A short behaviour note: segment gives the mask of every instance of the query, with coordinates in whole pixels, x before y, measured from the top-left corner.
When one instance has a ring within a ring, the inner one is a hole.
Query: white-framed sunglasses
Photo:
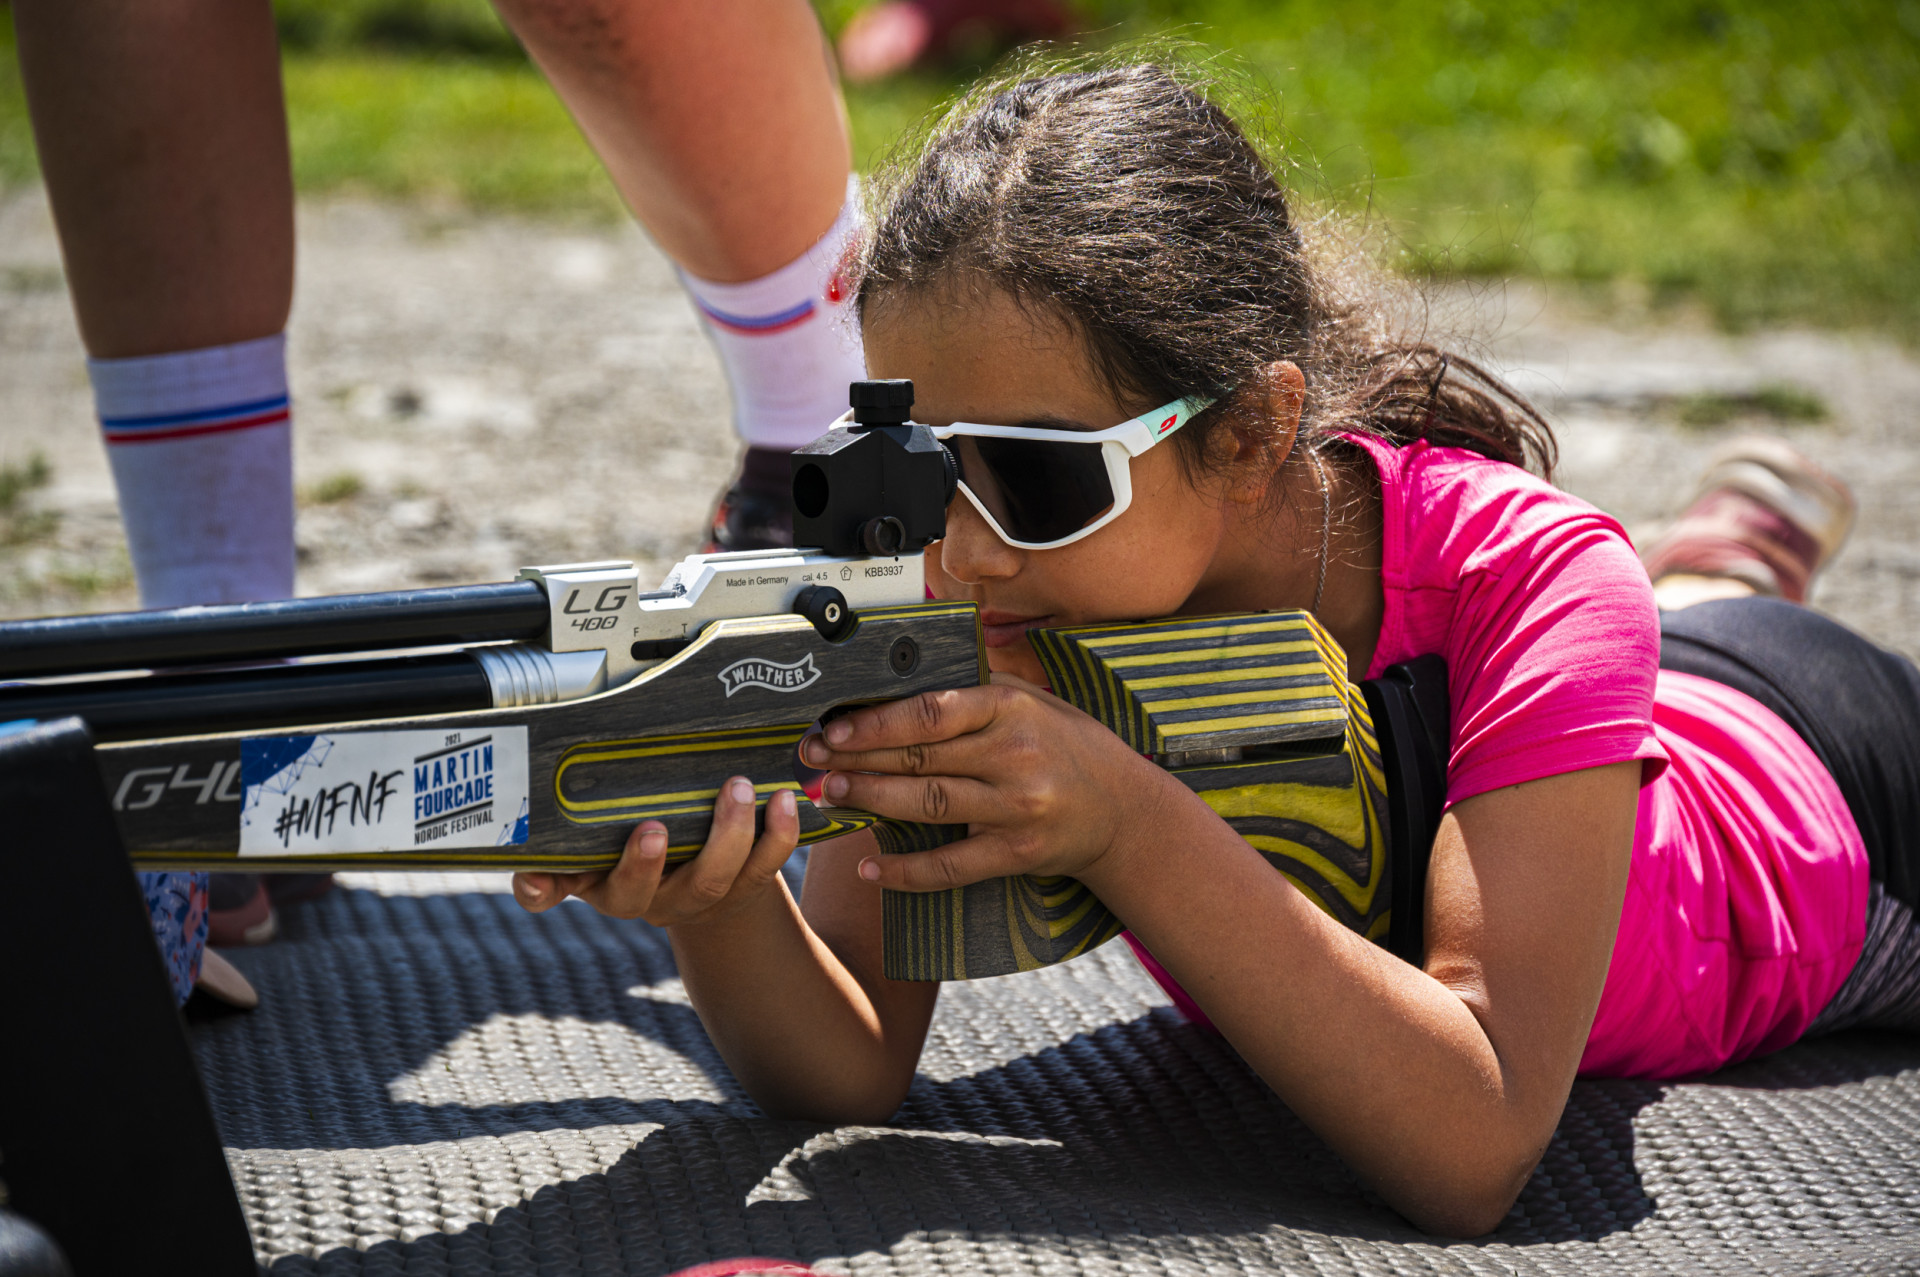
[[[1167,438],[1213,403],[1214,399],[1182,398],[1104,430],[1084,431],[958,422],[930,429],[946,445],[958,464],[959,491],[997,534],[1012,547],[1035,550],[1059,548],[1081,540],[1120,517],[1131,504],[1130,461]]]

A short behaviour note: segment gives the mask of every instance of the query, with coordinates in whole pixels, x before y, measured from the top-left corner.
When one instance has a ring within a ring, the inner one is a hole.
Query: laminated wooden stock
[[[1386,936],[1389,926],[1387,796],[1379,746],[1362,691],[1348,680],[1344,653],[1305,611],[1040,630],[1030,636],[1055,692],[1104,724],[1135,749],[1158,757],[1271,863],[1331,916],[1372,940]],[[1125,925],[1078,882],[1061,876],[996,879],[940,893],[885,893],[885,973],[893,979],[969,979],[1033,969],[1077,956],[1117,936]],[[962,826],[895,828],[884,823],[875,830],[885,852],[919,851],[965,834]]]

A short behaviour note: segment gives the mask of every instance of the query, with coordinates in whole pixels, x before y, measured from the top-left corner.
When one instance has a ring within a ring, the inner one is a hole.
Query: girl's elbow
[[[1537,1154],[1528,1157],[1524,1163],[1493,1169],[1444,1168],[1427,1178],[1419,1192],[1398,1194],[1404,1200],[1389,1200],[1400,1213],[1421,1230],[1434,1235],[1462,1239],[1477,1238],[1495,1230],[1503,1222],[1538,1161]]]
[[[1420,1208],[1402,1208],[1401,1213],[1420,1230],[1433,1235],[1464,1240],[1481,1237],[1497,1228],[1506,1216],[1518,1190],[1503,1196],[1429,1204],[1424,1202]]]

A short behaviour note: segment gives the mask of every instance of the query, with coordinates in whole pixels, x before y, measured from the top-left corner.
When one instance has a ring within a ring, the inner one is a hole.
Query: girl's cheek
[[[933,598],[944,600],[964,597],[964,593],[950,575],[943,569],[942,552],[945,543],[942,539],[929,545],[924,553],[923,564],[927,589]]]

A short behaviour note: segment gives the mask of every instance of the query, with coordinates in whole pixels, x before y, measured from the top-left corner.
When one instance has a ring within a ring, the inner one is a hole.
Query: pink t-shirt
[[[1614,956],[1580,1071],[1588,1075],[1672,1076],[1709,1070],[1795,1041],[1838,988],[1859,956],[1864,938],[1868,860],[1858,830],[1831,776],[1791,728],[1754,700],[1719,683],[1658,670],[1659,630],[1649,579],[1616,520],[1521,469],[1461,450],[1358,439],[1379,469],[1382,493],[1384,620],[1368,678],[1401,661],[1436,652],[1448,665],[1452,719],[1447,802],[1530,780],[1635,759],[1644,764],[1631,876]],[[1173,993],[1172,980],[1151,962],[1148,969]]]

